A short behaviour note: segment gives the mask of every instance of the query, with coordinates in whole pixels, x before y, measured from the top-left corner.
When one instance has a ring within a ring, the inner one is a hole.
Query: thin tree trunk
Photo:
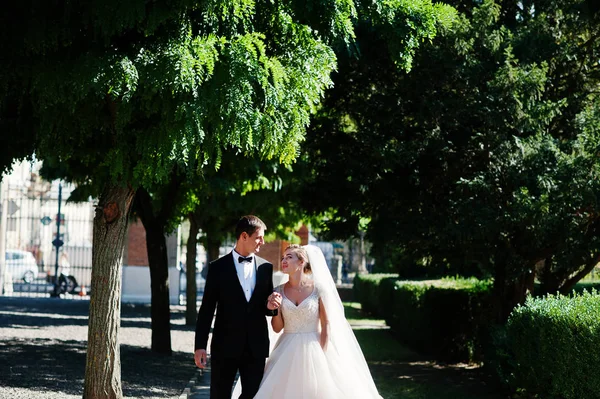
[[[209,263],[219,258],[219,253],[221,244],[220,240],[214,238],[215,236],[210,234],[209,232],[206,232],[207,251],[208,261]]]
[[[154,214],[152,206],[152,199],[145,189],[141,188],[137,191],[138,208],[139,214],[146,231],[146,241],[151,280],[151,327],[152,331],[151,348],[153,352],[171,355],[172,353],[170,330],[170,306],[168,272],[168,258],[165,235],[165,225]]]
[[[189,236],[187,244],[186,267],[186,325],[191,326],[196,326],[197,311],[196,306],[197,297],[196,274],[197,241],[197,236],[199,231],[199,227],[193,213],[190,213],[188,218],[190,222]]]
[[[151,326],[152,330],[151,349],[155,352],[170,355],[172,354],[170,330],[170,304],[169,291],[168,268],[168,258],[164,230],[164,226],[151,223],[146,229],[146,238],[151,280]]]
[[[541,294],[556,294],[559,290],[562,281],[564,281],[564,277],[559,273],[552,271],[553,259],[554,258],[550,257],[546,259],[545,258],[543,266],[540,269],[541,290]]]
[[[203,237],[201,241],[206,251],[207,257],[206,264],[201,273],[202,277],[206,279],[208,272],[208,265],[219,258],[223,234],[219,234],[219,228],[214,228],[220,224],[219,218],[203,218],[202,215],[201,210],[197,210],[195,217],[199,229],[201,229],[203,233]]]
[[[129,187],[124,187],[108,184],[101,195],[94,220],[93,234],[91,295],[88,328],[88,341],[83,399],[105,398],[112,399],[122,398],[120,354],[118,337],[120,322],[121,279],[122,259],[129,215],[135,192]]]

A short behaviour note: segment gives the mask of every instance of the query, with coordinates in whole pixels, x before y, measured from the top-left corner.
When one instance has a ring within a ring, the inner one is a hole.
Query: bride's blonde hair
[[[293,253],[300,259],[304,262],[303,272],[307,274],[312,274],[312,270],[309,261],[308,255],[306,249],[301,246],[297,244],[292,244],[287,247],[285,251],[289,250]]]

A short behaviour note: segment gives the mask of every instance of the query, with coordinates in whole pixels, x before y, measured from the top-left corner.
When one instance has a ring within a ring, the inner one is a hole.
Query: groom
[[[266,315],[275,315],[281,303],[281,297],[273,291],[272,274],[274,265],[255,255],[264,243],[264,233],[266,226],[257,216],[244,216],[238,221],[235,234],[237,239],[234,250],[230,253],[210,263],[208,271],[202,303],[198,314],[195,341],[195,364],[201,368],[206,367],[207,357],[207,341],[216,307],[217,312],[211,342],[211,382],[210,395],[211,399],[231,398],[231,392],[236,373],[239,369],[243,392],[240,398],[251,398],[256,394],[263,376],[266,358],[269,354],[269,341]]]

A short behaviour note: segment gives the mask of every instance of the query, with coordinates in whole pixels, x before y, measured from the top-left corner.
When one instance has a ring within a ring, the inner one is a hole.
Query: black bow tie
[[[240,263],[251,262],[253,261],[253,257],[247,257],[239,256],[238,261]]]

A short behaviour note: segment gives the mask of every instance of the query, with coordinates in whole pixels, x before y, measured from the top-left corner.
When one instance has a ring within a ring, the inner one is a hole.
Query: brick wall
[[[301,245],[307,245],[308,243],[309,233],[309,229],[304,225],[303,224],[295,234],[301,239]]]
[[[284,248],[288,245],[282,245],[283,241],[278,240],[264,244],[260,249],[259,256],[267,260],[272,263],[274,267],[274,271],[278,271],[281,269],[280,262],[282,255],[283,248]]]
[[[271,262],[274,266],[274,271],[281,271],[281,259],[285,250],[289,246],[289,242],[281,240],[275,240],[275,241],[267,243],[262,246],[260,251],[259,256]],[[301,245],[308,245],[309,229],[304,225],[302,225],[296,233],[301,239]]]
[[[130,222],[127,235],[127,242],[124,257],[124,264],[130,266],[148,266],[148,260],[146,244],[146,233],[141,221]]]

